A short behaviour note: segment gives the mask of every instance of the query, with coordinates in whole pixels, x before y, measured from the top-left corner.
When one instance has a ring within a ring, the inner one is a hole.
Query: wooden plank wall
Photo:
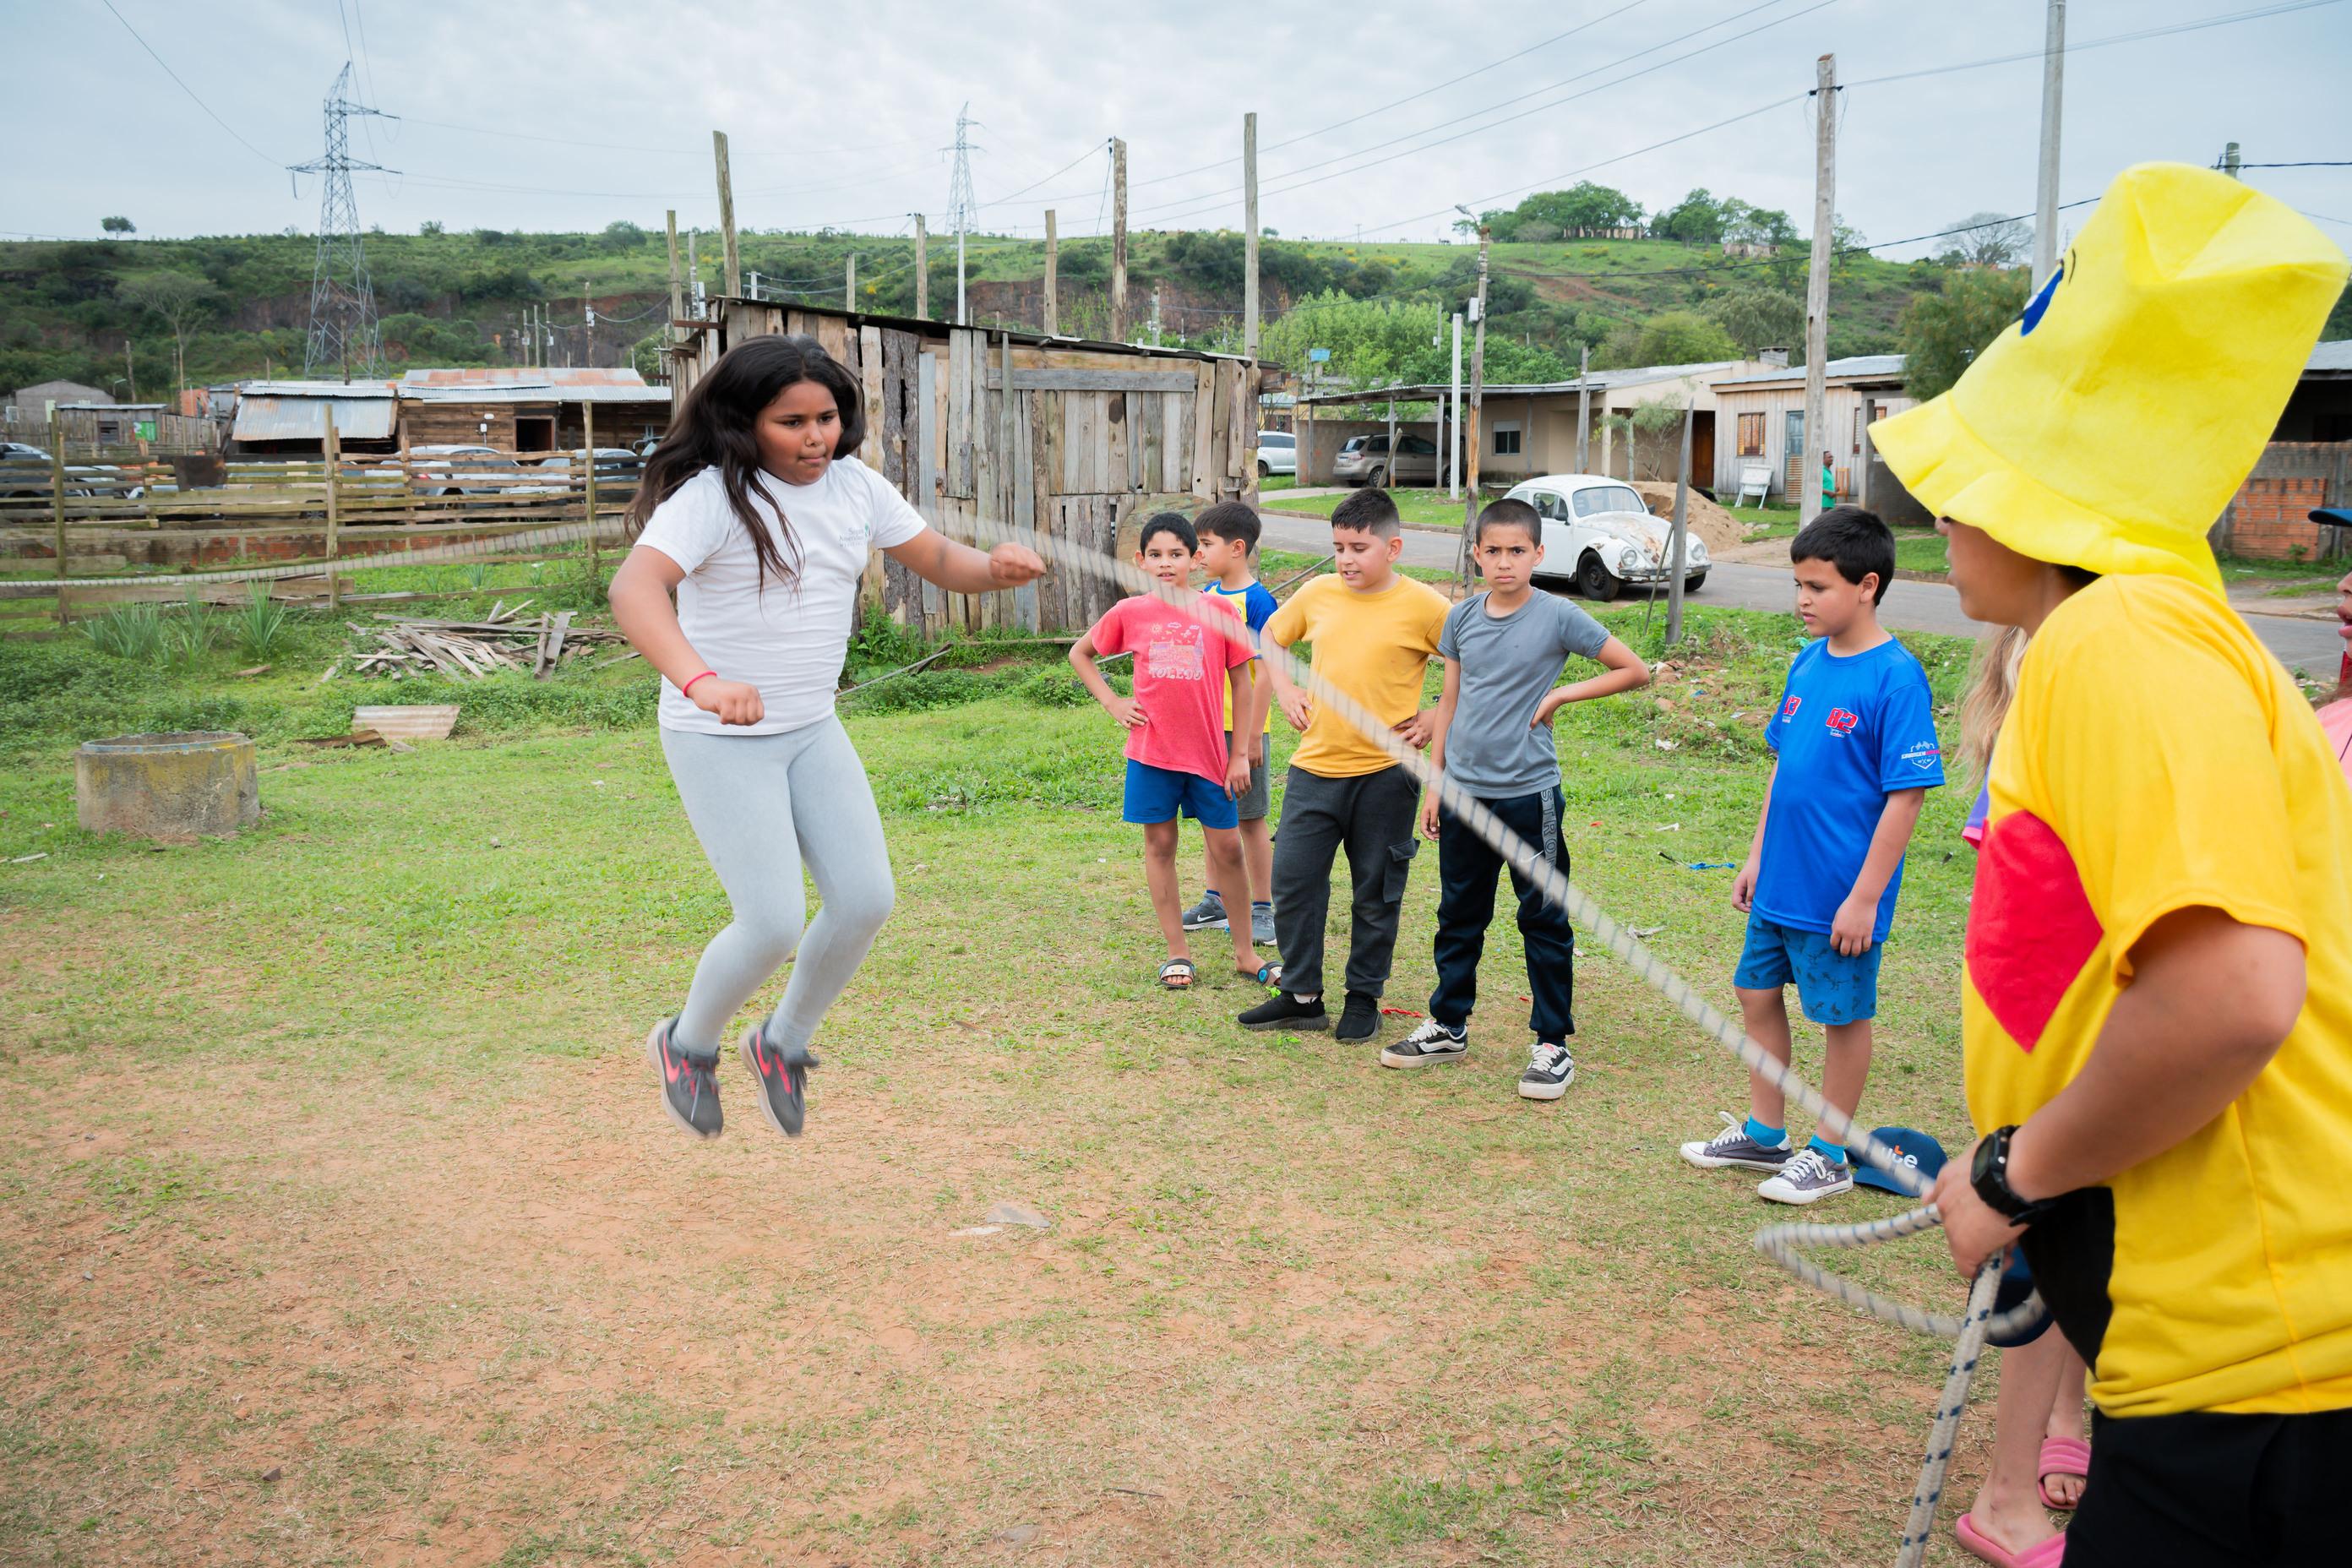
[[[869,430],[861,456],[950,537],[984,549],[1004,538],[1004,525],[1038,530],[1086,549],[1114,554],[1147,510],[1255,496],[1255,372],[1245,363],[1038,343],[1010,344],[1011,386],[1006,385],[1007,346],[1003,333],[940,324],[921,331],[869,324],[833,312],[730,300],[721,302],[725,343],[772,331],[813,335],[859,380]],[[868,572],[862,596],[868,607],[935,636],[950,629],[1024,628],[1052,632],[1082,628],[1121,595],[1118,587],[1088,574],[1053,571],[1031,591],[944,595],[890,562]],[[719,334],[708,333],[678,356],[677,396],[719,349]]]

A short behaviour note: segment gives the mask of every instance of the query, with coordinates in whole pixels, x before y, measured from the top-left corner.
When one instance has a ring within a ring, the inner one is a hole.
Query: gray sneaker
[[[1182,913],[1181,920],[1181,927],[1186,931],[1228,929],[1228,917],[1220,899],[1212,894],[1204,894],[1202,900]]]
[[[1746,1133],[1745,1123],[1727,1114],[1718,1113],[1726,1126],[1709,1140],[1681,1144],[1680,1154],[1687,1163],[1703,1169],[1738,1167],[1778,1173],[1787,1165],[1794,1152],[1784,1131],[1778,1148],[1759,1144]]]
[[[1255,946],[1276,946],[1273,910],[1270,907],[1254,905],[1252,910],[1252,940]]]
[[[1758,1195],[1771,1202],[1802,1205],[1851,1191],[1854,1184],[1849,1162],[1832,1161],[1810,1146],[1789,1160],[1780,1172],[1758,1185]]]

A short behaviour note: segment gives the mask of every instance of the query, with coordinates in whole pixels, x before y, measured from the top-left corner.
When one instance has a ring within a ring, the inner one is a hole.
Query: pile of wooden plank
[[[594,647],[625,641],[617,629],[572,626],[573,611],[544,612],[525,620],[519,613],[530,603],[527,599],[509,608],[500,601],[484,621],[466,622],[418,619],[378,613],[373,626],[347,621],[357,640],[349,666],[353,674],[386,676],[395,680],[429,673],[472,680],[502,670],[530,670],[535,679],[544,679],[562,662],[585,653]]]

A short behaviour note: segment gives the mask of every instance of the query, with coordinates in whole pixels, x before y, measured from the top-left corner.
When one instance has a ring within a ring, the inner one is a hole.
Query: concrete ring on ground
[[[221,731],[126,735],[86,742],[76,752],[77,814],[80,827],[92,833],[119,832],[162,839],[230,835],[259,820],[256,745],[241,733]]]

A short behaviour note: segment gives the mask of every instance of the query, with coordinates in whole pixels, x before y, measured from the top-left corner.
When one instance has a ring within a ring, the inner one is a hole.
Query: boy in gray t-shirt
[[[1506,499],[1486,506],[1477,520],[1475,555],[1488,588],[1451,610],[1438,642],[1445,675],[1430,753],[1431,764],[1564,871],[1568,859],[1559,831],[1563,801],[1550,720],[1561,706],[1646,685],[1651,674],[1642,660],[1579,606],[1533,590],[1532,573],[1542,556],[1540,517],[1525,502]],[[1441,805],[1433,789],[1423,797],[1423,829],[1439,847],[1441,893],[1434,948],[1438,984],[1429,1001],[1429,1020],[1381,1054],[1382,1066],[1402,1068],[1458,1061],[1467,1053],[1466,1029],[1503,858]],[[1512,870],[1532,998],[1530,1061],[1517,1086],[1522,1098],[1545,1100],[1559,1099],[1575,1070],[1566,1040],[1572,1032],[1573,932],[1566,914],[1514,867]],[[1554,689],[1571,655],[1600,660],[1604,673]]]

